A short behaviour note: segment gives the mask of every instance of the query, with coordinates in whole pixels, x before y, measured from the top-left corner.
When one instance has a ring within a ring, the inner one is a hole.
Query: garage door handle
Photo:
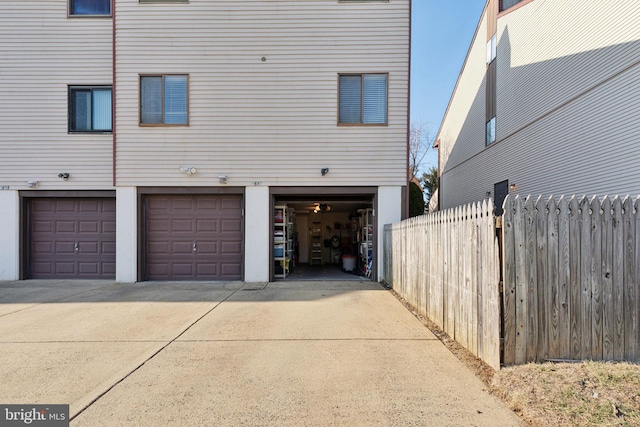
[[[192,250],[195,252],[196,250],[196,244],[194,241]]]
[[[77,253],[79,251],[79,247],[78,243],[75,243],[74,248],[74,249]]]

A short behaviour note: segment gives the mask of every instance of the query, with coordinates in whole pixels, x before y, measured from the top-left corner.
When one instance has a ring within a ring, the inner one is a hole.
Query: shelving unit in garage
[[[323,266],[323,253],[322,230],[322,222],[312,222],[311,231],[311,253],[310,264],[312,265],[316,263]]]
[[[361,214],[360,221],[360,228],[361,226],[360,235],[359,248],[360,264],[364,273],[368,277],[370,276],[371,272],[373,253],[373,209],[369,208],[357,210]]]
[[[293,260],[294,244],[293,240],[294,232],[294,209],[288,209],[286,205],[279,205],[274,207],[274,222],[273,226],[274,238],[274,247],[273,251],[274,263],[274,277],[279,278],[286,278],[293,268]]]

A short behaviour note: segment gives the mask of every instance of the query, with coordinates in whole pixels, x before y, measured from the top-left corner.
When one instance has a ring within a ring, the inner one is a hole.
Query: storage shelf
[[[294,210],[289,208],[285,205],[279,205],[274,207],[273,240],[273,251],[274,273],[274,278],[286,278],[293,267],[293,251],[294,243],[292,238],[294,233],[294,224],[293,222]]]

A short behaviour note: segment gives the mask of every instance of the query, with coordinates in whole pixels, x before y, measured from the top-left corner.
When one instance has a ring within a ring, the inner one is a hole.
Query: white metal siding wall
[[[497,129],[498,141],[555,108],[640,61],[640,2],[627,1],[612,3],[599,0],[564,0],[560,1],[536,1],[503,17],[498,20],[498,50],[497,113],[500,123]]]
[[[228,185],[252,185],[256,180],[266,185],[404,185],[406,178],[406,125],[408,86],[409,0],[397,0],[387,3],[339,3],[334,0],[304,1],[192,1],[187,4],[141,4],[136,0],[116,0],[117,16],[117,181],[119,185],[217,185],[217,175],[229,175]],[[389,126],[347,127],[337,125],[337,73],[389,73]],[[189,127],[138,127],[138,76],[145,73],[189,73]],[[198,173],[190,177],[177,172],[180,165],[196,166]],[[321,167],[330,167],[328,176],[320,176]]]
[[[477,36],[473,41],[455,91],[442,124],[439,134],[440,144],[439,152],[441,168],[444,173],[442,180],[441,203],[444,207],[449,205],[448,199],[453,196],[449,191],[445,191],[447,183],[447,172],[468,158],[482,151],[485,147],[485,124],[486,90],[485,80],[486,64],[486,43],[487,19],[484,14],[477,29]]]
[[[27,180],[38,180],[40,189],[95,189],[112,188],[112,135],[67,134],[67,85],[109,85],[112,81],[112,53],[111,18],[67,18],[67,0],[29,0],[11,1],[3,0],[0,4],[0,157],[0,185],[7,185],[14,189],[26,189]],[[59,172],[69,172],[72,178],[66,182],[56,177]]]
[[[506,179],[516,185],[516,191],[511,193],[542,195],[581,194],[597,195],[612,194],[640,194],[640,184],[637,166],[640,162],[640,125],[637,119],[640,115],[640,64],[621,76],[604,84],[597,89],[569,104],[504,141],[474,157],[448,173],[443,180],[443,194],[447,192],[446,208],[485,198],[487,190],[493,192],[493,184]]]
[[[637,165],[640,160],[640,123],[637,119],[640,115],[640,7],[633,2],[624,2],[614,8],[604,8],[600,2],[533,2],[499,19],[497,103],[497,129],[498,141],[460,164],[446,170],[442,178],[442,207],[446,208],[482,199],[495,183],[507,179],[516,185],[516,192],[522,194],[640,194],[640,182],[637,178]],[[470,144],[468,140],[457,139],[456,144]]]

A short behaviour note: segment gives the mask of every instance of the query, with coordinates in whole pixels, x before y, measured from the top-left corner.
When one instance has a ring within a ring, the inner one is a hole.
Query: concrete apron
[[[279,282],[266,284],[218,283],[165,283],[117,284],[109,282],[57,281],[0,282],[0,403],[69,403],[73,426],[237,425],[520,425],[516,416],[483,390],[483,384],[467,369],[381,285],[369,282]]]

